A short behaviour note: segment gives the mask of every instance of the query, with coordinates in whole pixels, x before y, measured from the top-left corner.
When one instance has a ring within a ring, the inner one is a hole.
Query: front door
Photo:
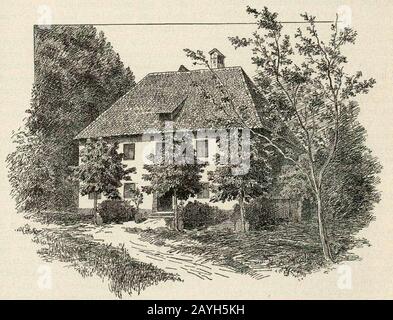
[[[157,212],[173,212],[173,204],[172,193],[169,193],[169,192],[165,194],[157,197]]]

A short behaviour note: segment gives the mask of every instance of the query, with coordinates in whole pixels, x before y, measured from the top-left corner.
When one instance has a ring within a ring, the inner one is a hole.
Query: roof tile
[[[163,128],[163,122],[159,116],[163,113],[171,113],[176,110],[177,115],[174,121],[174,128],[191,130],[229,127],[239,122],[237,115],[241,114],[246,125],[252,128],[258,128],[263,127],[261,118],[258,112],[262,100],[257,98],[251,81],[240,67],[229,67],[213,70],[227,89],[235,107],[227,106],[223,107],[222,94],[213,73],[208,69],[188,71],[160,72],[148,74],[133,88],[77,135],[76,139],[131,135],[140,134],[152,130],[159,130]]]

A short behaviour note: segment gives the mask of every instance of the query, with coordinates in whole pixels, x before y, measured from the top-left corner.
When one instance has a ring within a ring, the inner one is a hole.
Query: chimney
[[[225,57],[218,49],[214,48],[210,51],[209,50],[210,60],[210,64],[212,68],[225,68],[225,66],[224,61]]]

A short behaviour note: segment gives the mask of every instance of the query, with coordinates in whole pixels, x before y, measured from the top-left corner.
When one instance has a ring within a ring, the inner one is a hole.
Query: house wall
[[[142,141],[141,136],[135,136],[131,137],[120,137],[115,139],[119,142],[119,152],[123,152],[123,145],[127,143],[135,143],[135,160],[123,160],[123,163],[130,167],[136,167],[136,172],[130,175],[131,177],[131,181],[122,181],[125,182],[131,182],[135,183],[137,187],[141,188],[143,186],[148,185],[148,183],[142,179],[142,175],[147,172],[143,168],[145,161],[145,155],[147,155],[155,152],[156,141]],[[208,164],[203,172],[201,182],[207,182],[207,172],[215,170],[214,156],[218,150],[216,139],[209,138],[208,143],[209,157],[207,158]],[[152,212],[152,208],[156,208],[155,197],[152,195],[144,194],[143,202],[140,206],[140,209],[150,213]],[[79,209],[89,209],[93,208],[93,199],[88,199],[88,195],[84,196],[79,195]],[[233,208],[235,201],[225,202],[226,203],[219,202],[211,204],[225,210],[229,210]],[[203,203],[209,203],[210,199],[198,199],[195,197],[190,199],[185,202],[196,200]],[[124,186],[118,189],[122,197],[123,197]],[[98,201],[99,204],[106,199],[103,195]],[[84,148],[83,143],[80,143],[79,149]],[[196,148],[196,140],[194,139],[193,143]]]

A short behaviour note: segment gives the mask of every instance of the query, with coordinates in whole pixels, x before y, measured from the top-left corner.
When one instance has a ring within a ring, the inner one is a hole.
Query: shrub
[[[248,203],[245,207],[245,217],[249,225],[250,230],[259,230],[265,226],[271,225],[279,223],[282,219],[278,217],[275,213],[274,207],[272,201],[268,199],[261,198],[257,198]],[[231,220],[235,225],[237,220],[240,219],[240,207],[237,203],[234,207],[233,212],[231,216]]]
[[[251,230],[257,230],[266,225],[272,224],[275,222],[270,201],[259,199],[250,202],[246,207],[246,211],[245,216],[249,224]]]
[[[136,212],[135,208],[126,201],[122,200],[106,200],[100,203],[98,207],[98,211],[104,223],[109,223],[113,222],[118,223],[133,220]]]
[[[136,223],[140,223],[147,220],[146,216],[143,212],[137,211],[135,214],[134,218]]]
[[[189,202],[181,209],[183,212],[184,228],[188,229],[201,228],[220,223],[228,219],[228,214],[214,206],[211,206],[208,204],[195,201],[193,202]]]

